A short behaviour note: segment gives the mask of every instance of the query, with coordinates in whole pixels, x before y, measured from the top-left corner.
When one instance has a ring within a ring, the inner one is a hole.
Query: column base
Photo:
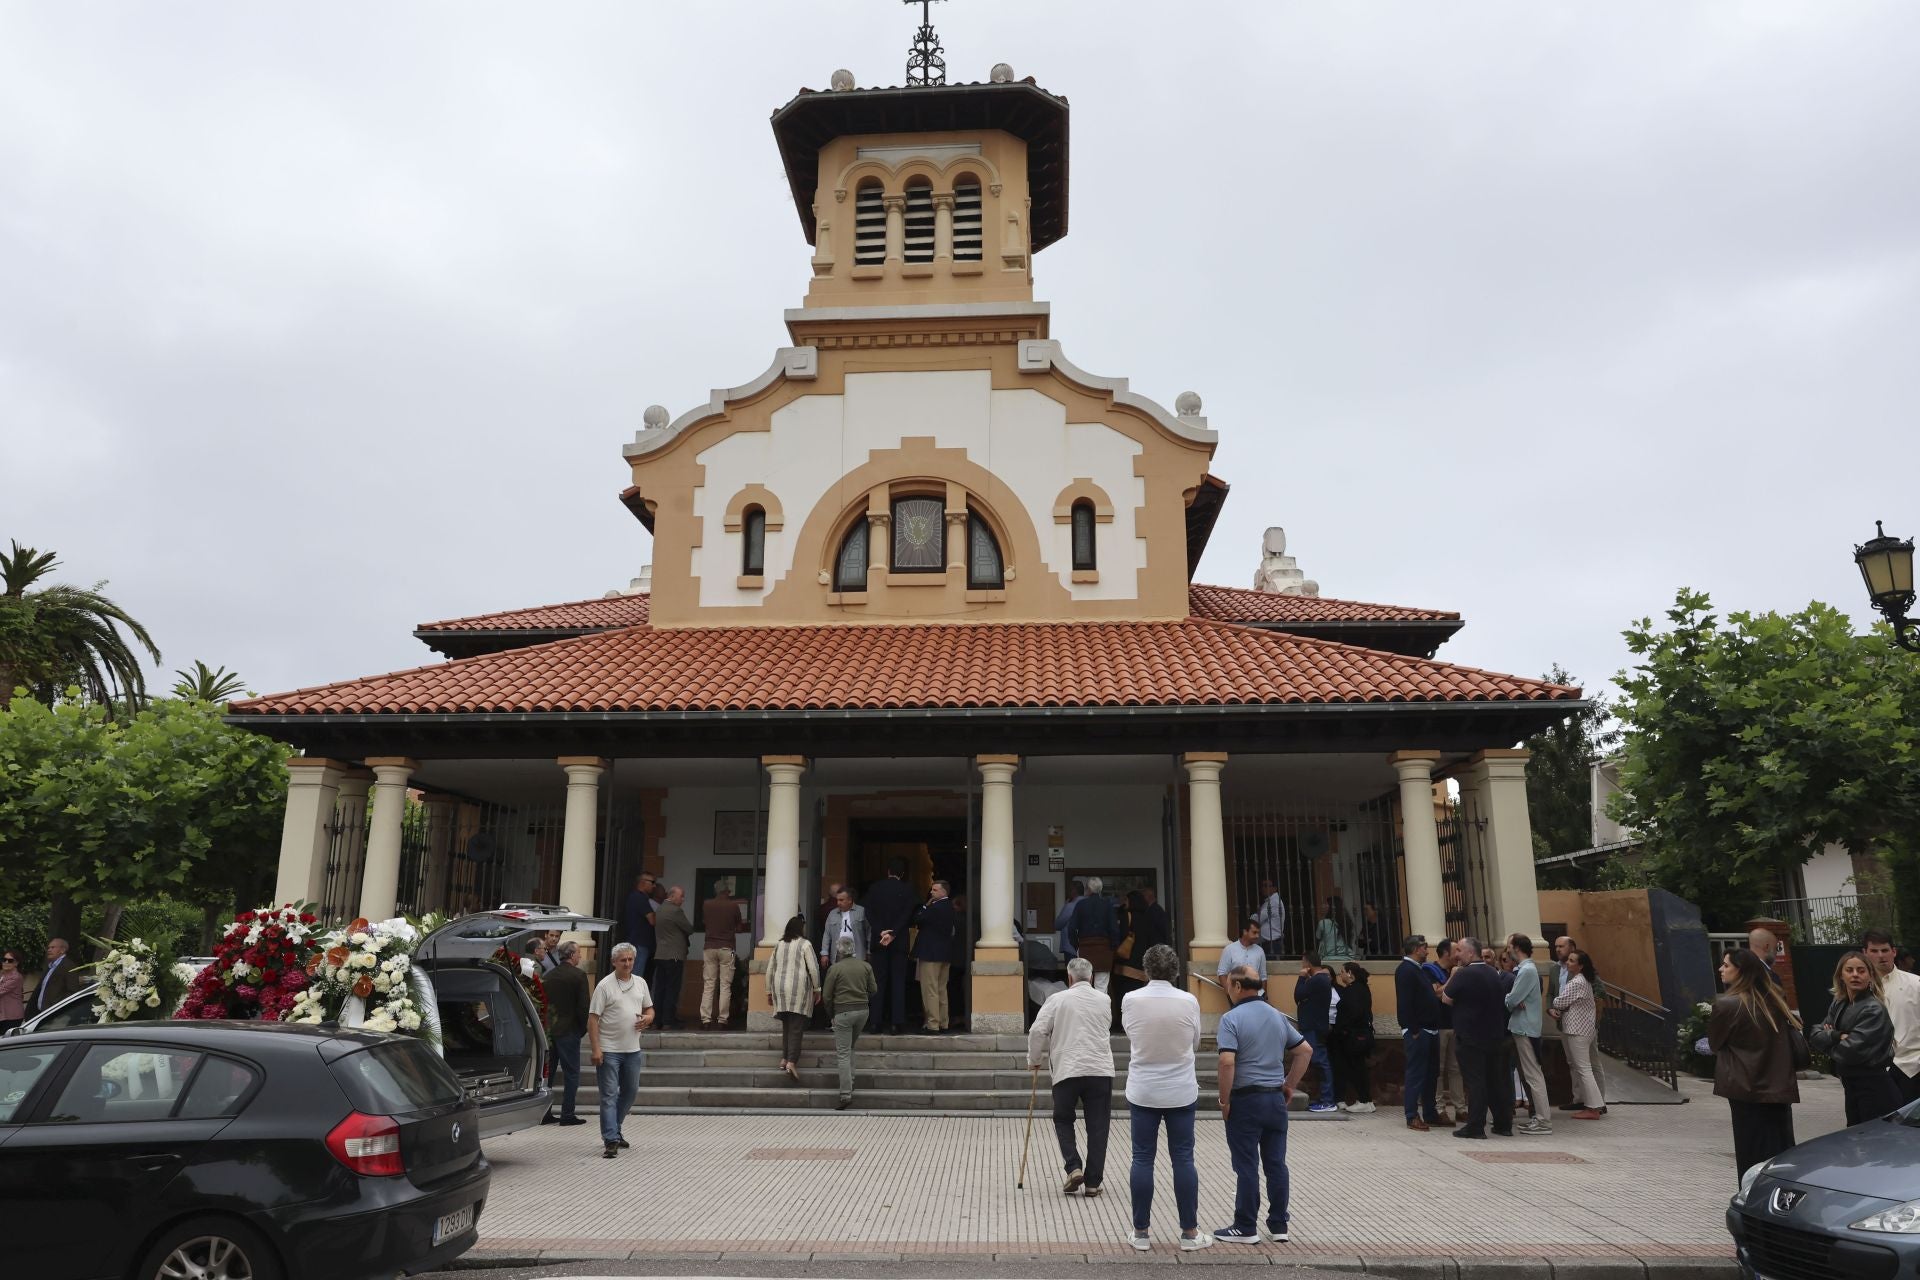
[[[1017,946],[976,946],[969,971],[971,1007],[969,1030],[977,1034],[1022,1034],[1025,1030],[1025,1010],[1024,971]]]
[[[780,1024],[768,1001],[766,968],[774,948],[764,944],[757,944],[751,957],[746,961],[748,972],[747,992],[746,1029],[751,1032],[779,1031]]]

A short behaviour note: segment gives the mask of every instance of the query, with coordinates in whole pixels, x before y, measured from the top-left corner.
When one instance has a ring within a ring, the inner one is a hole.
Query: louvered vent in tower
[[[954,256],[955,261],[980,261],[982,257],[983,220],[981,187],[978,182],[964,181],[955,187],[953,226]]]
[[[935,217],[931,185],[917,184],[906,187],[905,218],[904,261],[908,263],[930,263],[934,260],[935,242]]]
[[[886,218],[882,188],[877,183],[859,187],[856,198],[855,221],[855,264],[882,264],[885,258],[886,240]]]

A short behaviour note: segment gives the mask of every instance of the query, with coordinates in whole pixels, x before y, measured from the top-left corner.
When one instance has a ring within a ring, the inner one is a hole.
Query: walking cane
[[[1024,1188],[1024,1172],[1027,1161],[1031,1138],[1035,1100],[1037,1096],[1037,1066],[1033,1065],[1025,1136],[1019,1172],[1016,1184],[1016,1190]]]

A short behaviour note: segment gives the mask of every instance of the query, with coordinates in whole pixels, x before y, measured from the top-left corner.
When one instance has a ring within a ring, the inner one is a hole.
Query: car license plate
[[[469,1205],[453,1213],[440,1217],[436,1222],[432,1237],[432,1244],[436,1246],[448,1240],[472,1229],[474,1220],[474,1206]]]

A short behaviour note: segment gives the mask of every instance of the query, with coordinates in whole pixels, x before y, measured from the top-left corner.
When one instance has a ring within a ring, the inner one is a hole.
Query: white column
[[[331,827],[338,788],[345,765],[335,760],[312,757],[295,757],[287,761],[288,785],[283,818],[283,831],[273,900],[276,905],[298,902],[317,902],[320,896],[331,839]]]
[[[1538,942],[1541,919],[1525,778],[1530,752],[1504,749],[1480,751],[1471,761],[1471,773],[1482,794],[1481,812],[1488,822],[1484,838],[1489,860],[1488,877],[1493,889],[1493,923],[1504,935],[1523,932]]]
[[[885,195],[882,200],[885,213],[885,262],[896,263],[903,261],[904,249],[904,215],[905,195]]]
[[[933,195],[935,213],[935,261],[940,262],[950,262],[953,257],[953,227],[954,195],[950,192]]]
[[[1226,857],[1220,793],[1220,775],[1228,756],[1221,752],[1188,752],[1181,758],[1188,777],[1189,845],[1190,850],[1193,933],[1191,947],[1225,947],[1229,941]]]
[[[800,909],[799,885],[800,778],[805,768],[805,759],[797,756],[766,756],[761,759],[770,779],[765,855],[763,946],[771,947],[781,939],[788,919]]]
[[[1440,753],[1426,751],[1399,751],[1390,758],[1399,776],[1403,846],[1410,930],[1434,943],[1447,934],[1444,884],[1432,790],[1432,769]]]
[[[599,781],[608,763],[605,758],[586,756],[567,756],[556,759],[567,775],[559,892],[561,904],[578,913],[593,914],[595,907],[597,833],[598,829]]]
[[[409,779],[418,766],[416,761],[405,757],[370,757],[365,761],[375,775],[371,827],[368,838],[359,908],[359,914],[369,920],[383,920],[393,916],[396,908],[405,802]]]
[[[1020,762],[1017,755],[983,755],[975,758],[982,777],[981,818],[981,859],[979,913],[981,933],[980,947],[1013,947],[1014,875],[1012,780]]]

